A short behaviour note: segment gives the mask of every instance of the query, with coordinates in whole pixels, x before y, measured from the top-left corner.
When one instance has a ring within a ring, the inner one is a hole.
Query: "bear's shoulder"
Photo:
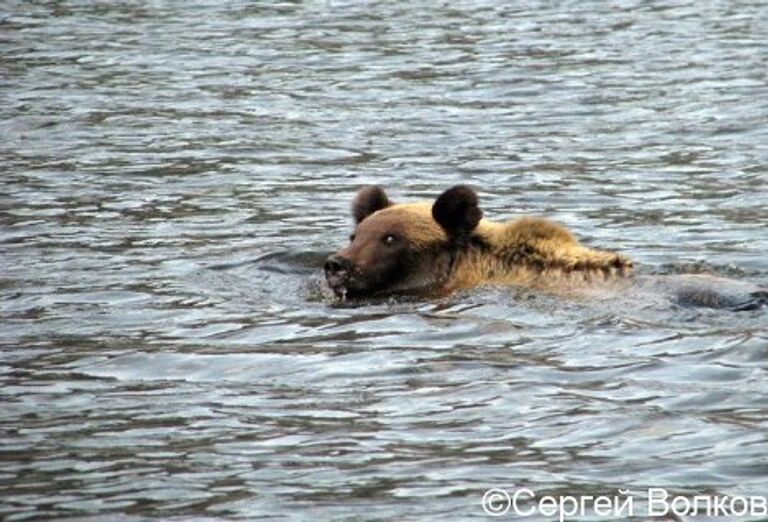
[[[500,223],[482,220],[476,230],[476,234],[487,243],[499,249],[527,244],[532,245],[548,243],[552,246],[578,244],[577,240],[566,228],[559,224],[543,218],[526,216],[504,223]]]
[[[482,220],[476,231],[476,238],[495,256],[504,261],[507,266],[526,266],[539,270],[560,270],[568,273],[574,271],[596,271],[607,274],[627,273],[633,263],[623,255],[613,252],[589,248],[581,244],[575,236],[562,225],[544,218],[534,217],[523,217],[504,223],[499,223]]]

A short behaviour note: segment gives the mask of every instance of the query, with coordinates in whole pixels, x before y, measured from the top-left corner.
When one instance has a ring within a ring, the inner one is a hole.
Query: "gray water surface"
[[[512,289],[483,289],[435,301],[379,302],[340,306],[325,299],[317,281],[323,257],[344,244],[351,229],[348,204],[361,184],[384,184],[394,200],[430,199],[457,182],[477,187],[487,218],[501,220],[524,214],[544,215],[567,225],[588,244],[624,252],[645,272],[704,271],[766,286],[768,277],[768,7],[764,2],[572,2],[488,3],[308,2],[4,2],[0,5],[0,208],[0,517],[7,520],[80,518],[428,520],[483,518],[480,499],[488,487],[530,488],[538,493],[604,494],[663,486],[681,494],[768,495],[768,315],[764,310],[738,314],[661,304],[569,301]]]

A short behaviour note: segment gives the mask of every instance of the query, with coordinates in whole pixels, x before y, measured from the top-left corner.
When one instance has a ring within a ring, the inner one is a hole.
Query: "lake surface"
[[[476,186],[487,217],[498,220],[531,213],[566,223],[587,244],[625,252],[646,273],[706,272],[768,285],[768,9],[764,2],[667,2],[459,3],[333,2],[300,3],[180,2],[4,2],[0,8],[0,298],[0,519],[110,519],[429,520],[485,518],[480,499],[488,487],[529,488],[539,494],[612,494],[662,486],[683,495],[768,495],[768,311],[733,313],[656,303],[570,301],[511,289],[483,289],[436,301],[359,303],[341,306],[324,298],[320,276],[322,259],[345,243],[351,229],[349,202],[360,185],[381,183],[397,201],[434,197],[456,182]]]

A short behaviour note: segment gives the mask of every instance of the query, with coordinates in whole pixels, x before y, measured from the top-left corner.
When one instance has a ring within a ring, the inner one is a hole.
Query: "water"
[[[61,518],[272,519],[414,520],[483,518],[479,500],[487,487],[529,487],[538,493],[603,494],[665,486],[679,493],[765,495],[768,489],[767,313],[730,314],[661,304],[577,302],[512,290],[485,289],[441,300],[340,306],[324,300],[317,278],[323,257],[343,244],[350,231],[349,202],[361,184],[382,183],[396,200],[431,198],[458,181],[477,187],[487,216],[499,220],[522,214],[540,214],[563,222],[588,244],[623,251],[645,272],[705,271],[768,285],[768,8],[763,2],[577,2],[561,4],[429,3],[7,2],[0,5],[1,319],[0,326],[0,517],[9,520]]]

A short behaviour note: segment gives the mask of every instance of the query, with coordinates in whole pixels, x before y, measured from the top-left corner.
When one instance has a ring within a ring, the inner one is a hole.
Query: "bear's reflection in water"
[[[585,247],[563,226],[544,219],[528,217],[504,223],[495,223],[483,219],[475,191],[465,185],[458,185],[442,193],[435,202],[393,204],[380,187],[365,187],[359,191],[352,204],[352,213],[356,226],[347,247],[327,258],[324,265],[326,283],[338,299],[391,295],[440,296],[483,285],[508,286],[531,289],[565,296],[603,298],[633,295],[647,299],[657,296],[685,305],[744,310],[756,309],[768,305],[768,291],[751,284],[719,277],[697,274],[657,276],[633,274],[632,262],[622,254]]]

